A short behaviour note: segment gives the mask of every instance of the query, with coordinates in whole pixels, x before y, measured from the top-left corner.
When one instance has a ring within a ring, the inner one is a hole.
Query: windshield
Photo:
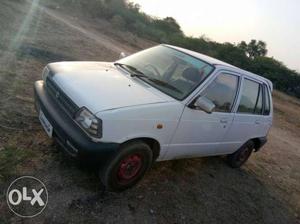
[[[119,64],[127,65],[127,68],[133,68],[143,74],[143,76],[138,76],[146,82],[163,92],[177,99],[181,100],[188,96],[214,69],[213,66],[201,60],[169,47],[160,45],[137,53],[117,61]]]

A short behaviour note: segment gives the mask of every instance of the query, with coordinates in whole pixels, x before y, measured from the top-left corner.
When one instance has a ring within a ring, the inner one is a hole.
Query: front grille
[[[46,82],[46,89],[47,91],[50,95],[60,106],[63,110],[65,110],[68,115],[73,118],[78,110],[79,110],[79,107],[64,93],[50,77],[47,77]]]

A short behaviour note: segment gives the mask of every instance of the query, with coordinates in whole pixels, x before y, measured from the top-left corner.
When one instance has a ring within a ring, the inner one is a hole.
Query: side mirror
[[[195,107],[200,109],[208,113],[212,113],[213,109],[214,111],[215,105],[211,100],[210,100],[206,97],[204,96],[199,97],[195,102],[194,105]]]
[[[121,59],[127,56],[124,52],[121,52],[119,56],[119,59]]]

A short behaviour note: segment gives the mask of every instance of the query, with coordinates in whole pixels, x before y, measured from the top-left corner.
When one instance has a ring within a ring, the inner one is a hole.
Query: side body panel
[[[239,76],[239,86],[233,107],[231,113],[227,113],[213,112],[212,114],[208,114],[203,111],[195,110],[186,107],[183,113],[177,129],[171,141],[164,159],[167,160],[181,158],[205,156],[229,154],[235,151],[248,140],[254,138],[266,137],[272,124],[272,107],[271,90],[269,87],[269,96],[271,101],[270,114],[266,116],[266,115],[243,114],[237,113],[238,106],[240,101],[244,78],[251,79],[260,83],[263,83],[269,86],[269,82],[265,82],[264,78],[260,79],[258,76],[254,78],[248,75],[240,73],[236,71],[228,69],[216,71],[209,80],[209,81],[200,86],[196,93],[191,93],[195,95],[185,104],[187,105],[194,100],[213,80],[221,71],[226,73],[227,72],[234,75]]]
[[[240,99],[240,95],[244,77],[249,76],[238,72],[233,69],[222,69],[218,69],[188,97],[184,101],[180,102],[176,100],[168,102],[126,107],[98,112],[97,116],[103,120],[103,142],[111,142],[122,143],[132,139],[141,138],[152,138],[159,142],[161,149],[158,161],[182,158],[229,154],[235,151],[244,143],[251,138],[262,137],[266,136],[271,125],[272,121],[272,102],[271,105],[271,111],[268,116],[243,114],[238,114],[237,110]],[[231,113],[227,113],[213,112],[211,115],[199,110],[195,111],[187,107],[214,79],[221,71],[224,71],[240,77],[239,87],[233,108]],[[255,79],[259,82],[269,84],[263,80],[257,79],[258,75]],[[157,124],[163,124],[162,130],[157,128]]]
[[[158,160],[162,160],[171,139],[180,119],[184,106],[179,101],[175,101],[171,102],[145,105],[143,105],[134,107],[122,108],[104,111],[97,113],[97,116],[103,120],[103,142],[110,142],[123,143],[129,140],[139,138],[152,138],[159,142],[161,148]],[[158,125],[162,125],[162,128],[158,128]]]

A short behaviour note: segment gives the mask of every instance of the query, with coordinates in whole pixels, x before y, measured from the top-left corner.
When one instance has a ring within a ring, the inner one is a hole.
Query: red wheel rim
[[[127,183],[135,177],[136,177],[141,169],[142,165],[142,157],[138,154],[134,154],[132,155],[131,155],[122,160],[121,159],[120,165],[118,171],[118,178],[121,183]]]

